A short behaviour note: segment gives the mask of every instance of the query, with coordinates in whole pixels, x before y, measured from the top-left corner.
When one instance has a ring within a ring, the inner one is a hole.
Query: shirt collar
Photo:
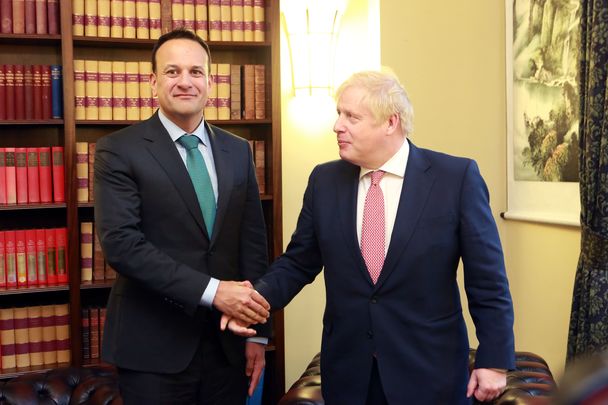
[[[173,142],[177,142],[180,137],[186,133],[186,132],[174,123],[167,117],[166,117],[159,108],[158,115],[161,122],[169,134]],[[204,145],[210,146],[209,139],[203,119],[195,130],[190,134],[197,136]]]
[[[404,176],[409,154],[410,149],[408,140],[405,138],[403,143],[399,150],[386,162],[379,168],[376,170],[381,170],[387,173],[403,178]],[[359,176],[360,180],[361,178],[374,170],[369,168],[361,167]]]

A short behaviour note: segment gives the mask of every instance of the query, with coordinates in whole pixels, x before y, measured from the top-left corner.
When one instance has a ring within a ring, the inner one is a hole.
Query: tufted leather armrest
[[[117,380],[115,372],[111,367],[103,366],[94,366],[96,367],[82,368],[69,367],[54,369],[46,372],[26,374],[4,382],[0,383],[0,404],[5,405],[53,404],[64,405],[123,405],[119,394]]]
[[[507,386],[505,392],[492,403],[495,405],[548,405],[556,391],[556,384],[545,360],[533,353],[527,352],[516,352],[516,369],[507,373]],[[287,393],[280,399],[279,405],[325,405],[321,392],[320,357],[318,353],[311,361],[302,375],[291,387]],[[473,367],[475,355],[475,350],[471,349],[469,355],[469,366]]]

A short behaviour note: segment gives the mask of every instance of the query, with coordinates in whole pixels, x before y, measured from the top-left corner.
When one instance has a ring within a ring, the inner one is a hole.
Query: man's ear
[[[389,117],[387,121],[388,126],[387,127],[387,131],[388,133],[392,133],[399,129],[400,127],[400,118],[398,114],[395,113],[390,116]]]
[[[158,96],[156,88],[157,81],[155,73],[151,73],[149,79],[149,83],[152,89],[153,98]]]

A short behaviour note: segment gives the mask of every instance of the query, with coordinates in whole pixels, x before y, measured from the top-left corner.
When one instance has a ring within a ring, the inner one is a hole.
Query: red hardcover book
[[[52,118],[52,99],[51,78],[51,74],[50,65],[41,65],[42,79],[42,119],[47,120]]]
[[[2,288],[6,287],[6,265],[5,242],[5,231],[0,231],[0,288]]]
[[[23,147],[16,147],[15,150],[15,162],[17,202],[19,204],[27,204],[28,200],[27,191],[28,191],[27,176],[27,148]]]
[[[0,12],[1,24],[0,33],[12,33],[12,0],[0,0]]]
[[[16,172],[15,161],[15,147],[5,147],[5,166],[6,188],[7,204],[16,204],[17,202]]]
[[[27,283],[28,287],[33,287],[38,286],[37,265],[36,238],[36,229],[29,229],[25,231],[26,247],[27,276]]]
[[[35,0],[25,0],[25,17],[24,15],[25,23],[25,34],[36,34],[36,9]]]
[[[91,359],[95,359],[99,358],[100,351],[99,348],[100,348],[99,343],[100,343],[99,336],[99,308],[89,308],[90,333],[90,353]]]
[[[14,66],[10,64],[4,64],[5,82],[5,96],[7,101],[6,106],[6,120],[15,120],[15,102],[14,104],[15,96],[15,75]]]
[[[47,0],[47,5],[48,27],[48,34],[55,35],[59,34],[59,0]]]
[[[42,105],[42,65],[33,65],[33,101],[34,119],[39,120],[43,120]]]
[[[0,121],[6,120],[6,85],[4,69],[4,65],[0,65]]]
[[[87,360],[90,360],[90,328],[89,313],[88,309],[84,308],[81,311],[81,336],[82,342],[81,346],[82,350],[82,359],[85,360],[85,365]]]
[[[65,180],[64,157],[64,147],[60,146],[51,146],[52,158],[52,167],[53,189],[53,196],[54,202],[65,202],[65,195],[64,191],[65,187]]]
[[[25,120],[25,100],[24,77],[24,65],[18,64],[14,66],[14,97],[13,102],[15,105],[15,120]]]
[[[37,268],[37,278],[39,286],[47,286],[46,261],[46,235],[44,229],[35,229],[36,246]]]
[[[67,260],[67,228],[57,228],[56,231],[57,261],[56,265],[57,277],[58,284],[67,285],[68,283]]]
[[[17,279],[16,246],[16,235],[14,230],[6,230],[5,233],[5,249],[6,271],[6,287],[11,288],[17,287]]]
[[[13,31],[14,34],[25,34],[25,4],[24,0],[12,0],[12,9]]]
[[[47,12],[47,5],[46,0],[35,0],[36,24],[36,33],[40,35],[48,33]]]
[[[30,120],[34,119],[34,104],[33,75],[33,69],[32,65],[24,65],[24,99],[25,119]]]
[[[27,155],[27,181],[28,189],[27,194],[29,203],[40,203],[40,194],[39,171],[39,162],[38,147],[26,147]]]
[[[16,230],[15,233],[16,258],[17,272],[17,285],[19,288],[27,286],[27,272],[26,249],[26,243],[25,230]]]
[[[52,175],[51,162],[51,147],[38,147],[39,159],[39,172],[40,194],[40,203],[49,203],[53,201]]]
[[[5,158],[6,152],[4,147],[0,147],[0,205],[7,204],[7,195],[6,174],[6,160]]]
[[[45,229],[46,255],[46,275],[48,285],[57,285],[58,280],[56,270],[56,258],[57,254],[56,241],[56,234],[55,229]]]

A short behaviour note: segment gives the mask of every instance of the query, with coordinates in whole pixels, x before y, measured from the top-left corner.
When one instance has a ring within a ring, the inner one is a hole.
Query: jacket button
[[[372,339],[373,337],[373,331],[369,330],[367,333],[369,339]]]
[[[371,299],[371,303],[374,304],[378,303],[377,302],[377,297],[375,296],[374,295]]]

